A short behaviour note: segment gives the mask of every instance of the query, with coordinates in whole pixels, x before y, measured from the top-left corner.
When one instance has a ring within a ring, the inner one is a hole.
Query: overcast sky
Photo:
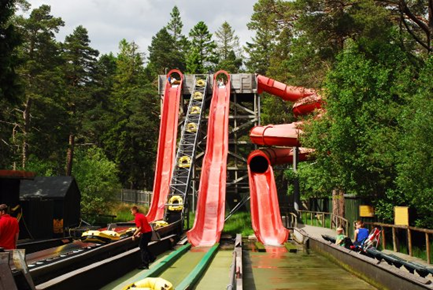
[[[171,9],[177,4],[184,25],[182,33],[187,36],[191,28],[200,21],[204,21],[212,34],[226,21],[233,27],[243,46],[255,34],[247,29],[246,25],[250,21],[253,10],[253,5],[259,0],[227,0],[213,1],[185,0],[181,1],[177,0],[80,0],[28,0],[33,9],[45,4],[51,5],[51,14],[56,17],[61,17],[65,23],[58,36],[59,40],[64,41],[64,37],[72,32],[77,26],[81,25],[87,29],[91,42],[91,46],[101,53],[107,53],[112,52],[117,54],[119,41],[124,38],[129,42],[135,41],[139,46],[141,51],[146,53],[152,38],[159,30],[169,22]]]

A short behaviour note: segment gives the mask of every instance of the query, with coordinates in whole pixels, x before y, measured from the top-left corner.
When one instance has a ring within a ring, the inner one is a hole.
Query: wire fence
[[[138,190],[123,189],[118,193],[117,198],[117,200],[126,203],[145,205],[145,206],[149,207],[150,205],[151,200],[152,196],[152,192],[148,191]]]

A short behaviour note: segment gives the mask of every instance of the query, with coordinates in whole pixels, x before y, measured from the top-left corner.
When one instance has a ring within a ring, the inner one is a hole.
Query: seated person
[[[343,233],[343,228],[340,227],[336,229],[337,236],[336,237],[336,241],[335,243],[336,245],[345,246],[345,240],[346,236]]]
[[[369,233],[368,229],[364,228],[364,225],[362,221],[358,220],[355,225],[356,227],[354,235],[354,240],[353,244],[356,246],[361,246],[363,241],[367,238],[368,238],[368,233]]]

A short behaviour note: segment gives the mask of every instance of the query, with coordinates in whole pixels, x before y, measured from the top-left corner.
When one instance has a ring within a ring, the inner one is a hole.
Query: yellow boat
[[[168,222],[167,222],[163,220],[160,220],[152,222],[153,228],[153,230],[156,230],[163,227],[168,226]]]
[[[145,290],[157,290],[155,289],[162,290],[172,290],[174,289],[172,284],[168,281],[161,278],[146,278],[144,279],[128,285],[123,288],[122,290],[136,289]]]
[[[81,240],[84,242],[106,243],[119,240],[121,238],[120,234],[114,231],[108,230],[101,231],[95,230],[91,230],[84,232],[81,237]]]

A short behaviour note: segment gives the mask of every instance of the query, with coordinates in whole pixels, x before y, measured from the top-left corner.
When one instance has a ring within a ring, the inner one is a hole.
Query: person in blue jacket
[[[356,246],[361,246],[365,239],[369,238],[368,237],[369,232],[368,229],[364,228],[364,225],[362,221],[360,220],[358,220],[355,225],[356,227],[354,234],[354,243],[352,243]]]

